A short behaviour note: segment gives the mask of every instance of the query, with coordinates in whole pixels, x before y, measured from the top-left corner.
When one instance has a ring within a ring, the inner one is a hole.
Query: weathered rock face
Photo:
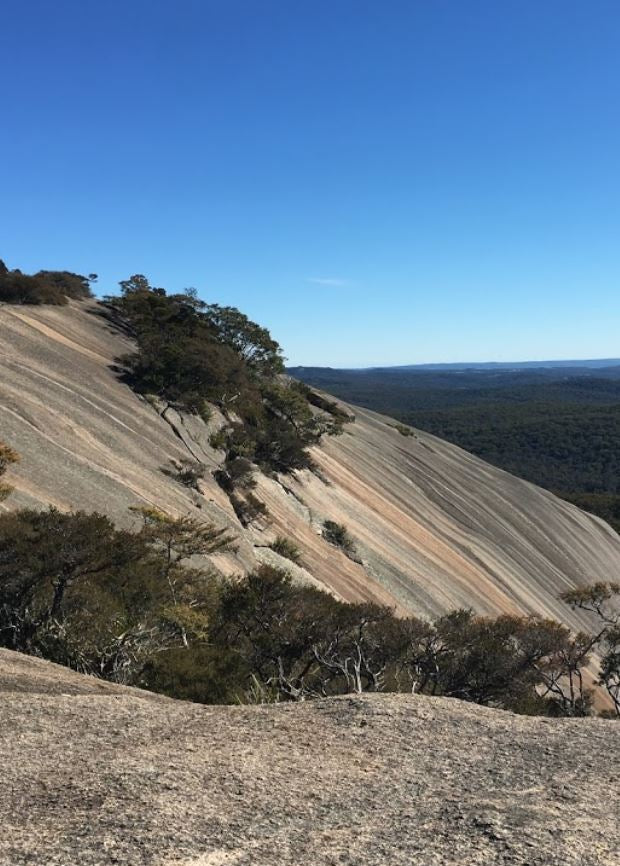
[[[617,756],[620,752],[620,724],[597,719],[561,720],[526,718],[449,699],[401,695],[369,695],[263,707],[207,707],[177,702],[99,682],[53,665],[0,650],[0,763],[4,780],[0,786],[0,865],[44,864],[48,866],[173,866],[306,866],[458,866],[616,866],[620,860],[620,779]]]
[[[188,513],[235,529],[239,540],[238,554],[215,557],[217,566],[227,573],[250,568],[259,560],[289,566],[300,579],[313,581],[347,600],[370,599],[394,605],[400,610],[431,616],[463,605],[481,612],[536,612],[583,627],[584,621],[556,600],[559,592],[577,584],[616,576],[620,569],[620,538],[603,522],[425,432],[401,436],[391,420],[364,410],[353,410],[358,418],[341,437],[329,439],[314,453],[321,474],[305,472],[278,481],[260,476],[256,493],[269,509],[268,520],[250,529],[242,529],[227,497],[211,476],[223,457],[209,445],[209,435],[221,421],[216,411],[208,427],[202,420],[152,406],[121,383],[113,369],[114,359],[132,349],[131,342],[104,319],[94,301],[61,308],[0,306],[0,437],[22,454],[22,464],[10,474],[17,491],[1,508],[52,504],[62,509],[99,510],[128,525],[132,520],[129,505],[156,505],[176,514]],[[199,492],[185,487],[162,471],[185,459],[200,459],[209,469]],[[345,523],[356,542],[358,563],[320,537],[324,519]],[[297,569],[265,547],[277,533],[288,536],[302,548],[304,569]]]

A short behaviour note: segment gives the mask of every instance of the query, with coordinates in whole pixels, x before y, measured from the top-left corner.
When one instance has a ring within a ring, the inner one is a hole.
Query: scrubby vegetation
[[[191,568],[186,562],[197,554],[207,554],[229,548],[234,540],[223,531],[185,519],[174,519],[152,508],[139,511],[144,523],[139,533],[117,529],[106,516],[81,512],[65,514],[53,509],[41,512],[23,509],[0,515],[0,645],[29,653],[118,682],[139,682],[144,666],[153,655],[175,646],[187,646],[206,638],[211,599],[217,588],[212,572]]]
[[[354,541],[345,526],[336,522],[329,520],[325,520],[323,524],[322,535],[328,542],[342,549],[346,554],[350,554],[354,553],[355,549]]]
[[[97,280],[97,274],[91,274],[87,277],[67,271],[49,271],[43,270],[31,275],[24,274],[19,269],[9,270],[4,262],[0,259],[0,301],[13,304],[36,305],[40,304],[61,305],[67,304],[69,299],[83,299],[91,296],[91,283]]]
[[[559,623],[534,617],[479,617],[469,610],[457,610],[430,623],[413,617],[397,618],[389,608],[367,603],[348,605],[313,587],[295,585],[286,571],[264,566],[247,575],[225,580],[211,567],[197,567],[195,558],[233,549],[235,540],[226,530],[188,518],[173,518],[155,508],[132,508],[141,525],[137,531],[120,530],[104,515],[21,509],[0,514],[0,646],[33,654],[115,682],[151,688],[174,697],[206,702],[301,700],[312,697],[368,691],[402,691],[449,696],[527,714],[584,715],[591,713],[592,693],[584,684],[583,671],[595,647],[602,657],[600,684],[608,690],[620,718],[620,622],[614,602],[620,594],[620,584],[600,583],[565,594],[565,602],[598,615],[601,627],[595,634],[573,634]],[[300,551],[287,538],[277,537],[271,548],[295,562]],[[0,476],[18,456],[4,445],[0,449]],[[342,545],[344,528],[335,523],[329,528]]]
[[[301,552],[298,546],[292,541],[284,536],[279,535],[269,546],[273,551],[286,558],[296,564],[300,564],[301,560]]]
[[[345,411],[337,402],[329,399],[313,390],[303,382],[293,380],[293,385],[299,392],[305,396],[309,403],[341,420],[344,424],[354,421],[354,416]]]
[[[190,567],[191,557],[227,549],[234,541],[222,531],[187,519],[175,520],[153,509],[139,509],[144,525],[137,533],[118,529],[102,514],[62,513],[51,509],[45,512],[18,510],[0,516],[0,645],[31,653],[113,681],[149,687],[173,696],[208,702],[260,700],[292,700],[362,691],[409,691],[449,696],[526,713],[585,715],[591,710],[591,694],[583,684],[582,671],[596,642],[605,649],[601,680],[618,702],[620,634],[612,616],[598,635],[571,635],[567,628],[548,620],[504,616],[491,620],[462,609],[430,623],[413,618],[399,619],[389,609],[372,604],[345,604],[314,588],[295,586],[286,572],[265,566],[246,576],[225,582],[209,569]],[[620,588],[607,584],[567,599],[573,604],[596,604],[611,598]]]
[[[164,289],[152,287],[141,274],[121,282],[121,297],[106,298],[107,311],[136,339],[136,353],[121,359],[127,381],[140,393],[154,395],[169,404],[193,413],[203,413],[207,403],[216,404],[230,422],[212,436],[212,445],[225,451],[228,467],[240,460],[251,461],[267,472],[286,472],[313,467],[308,447],[318,443],[323,435],[336,435],[341,432],[345,414],[328,405],[325,412],[317,408],[311,390],[285,378],[281,348],[266,329],[251,321],[237,309],[201,302],[192,290],[169,296]],[[226,470],[233,488],[236,479]]]
[[[389,425],[396,429],[402,436],[409,437],[415,437],[415,432],[411,428],[406,425],[399,423]]]
[[[163,467],[162,471],[168,476],[173,478],[181,484],[186,487],[198,490],[201,480],[205,478],[206,468],[205,464],[195,460],[186,459],[178,462],[174,462],[171,467]]]
[[[13,488],[1,480],[10,466],[19,461],[19,455],[12,448],[5,444],[0,443],[0,502],[6,498],[11,493]]]

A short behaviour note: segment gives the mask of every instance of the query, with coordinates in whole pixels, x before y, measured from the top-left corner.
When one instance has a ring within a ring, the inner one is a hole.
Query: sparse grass
[[[298,565],[301,561],[301,552],[298,546],[292,541],[284,536],[277,536],[275,540],[269,545],[270,549]]]
[[[257,498],[254,494],[250,492],[243,498],[233,493],[229,498],[236,515],[244,527],[246,527],[258,519],[267,515],[268,511],[266,505]]]
[[[187,487],[198,490],[199,488],[199,481],[205,477],[206,470],[206,466],[198,461],[184,460],[177,464],[173,464],[173,468],[164,468],[162,471],[168,476],[172,477],[181,484]]]
[[[205,400],[203,402],[198,410],[198,414],[207,426],[213,417],[213,410],[211,406]]]
[[[398,431],[402,435],[406,437],[411,437],[416,438],[415,432],[409,427],[401,423],[391,424],[390,426]]]

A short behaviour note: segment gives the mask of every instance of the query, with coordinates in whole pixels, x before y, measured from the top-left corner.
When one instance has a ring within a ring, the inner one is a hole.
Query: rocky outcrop
[[[475,866],[615,866],[620,860],[619,785],[620,724],[599,719],[557,720],[521,717],[448,699],[403,695],[350,696],[292,705],[209,707],[177,702],[97,682],[56,666],[0,650],[0,814],[0,865],[44,864],[48,866],[263,866]]]
[[[326,440],[314,455],[320,470],[274,479],[258,475],[256,494],[268,507],[268,518],[245,529],[238,521],[228,497],[212,477],[223,456],[209,445],[209,436],[223,421],[216,411],[209,423],[140,398],[118,379],[114,359],[132,349],[131,341],[104,318],[96,302],[71,302],[67,308],[0,306],[0,437],[22,454],[22,463],[10,474],[17,491],[0,508],[52,504],[62,509],[99,510],[125,525],[133,521],[129,506],[155,505],[177,514],[188,514],[232,528],[238,536],[238,552],[213,558],[222,572],[235,573],[272,558],[266,547],[278,533],[297,543],[303,557],[295,576],[318,584],[346,600],[370,599],[395,606],[399,611],[431,616],[462,605],[485,613],[535,612],[580,626],[588,623],[556,600],[559,592],[580,583],[613,577],[620,570],[620,538],[604,522],[426,433],[403,436],[389,419],[359,408],[342,436]],[[355,542],[356,554],[351,558],[322,538],[321,529],[326,518],[346,525]],[[207,473],[196,490],[179,484],[171,470],[187,459],[203,462]]]

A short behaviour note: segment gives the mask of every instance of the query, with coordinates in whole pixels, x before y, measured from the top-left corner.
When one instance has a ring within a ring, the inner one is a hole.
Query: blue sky
[[[313,0],[307,4],[280,0],[5,0],[0,23],[0,254],[10,267],[97,271],[102,292],[113,291],[118,280],[139,271],[170,290],[194,285],[203,298],[237,306],[272,329],[292,364],[350,366],[442,361],[605,357],[620,355],[620,6],[616,0]]]

